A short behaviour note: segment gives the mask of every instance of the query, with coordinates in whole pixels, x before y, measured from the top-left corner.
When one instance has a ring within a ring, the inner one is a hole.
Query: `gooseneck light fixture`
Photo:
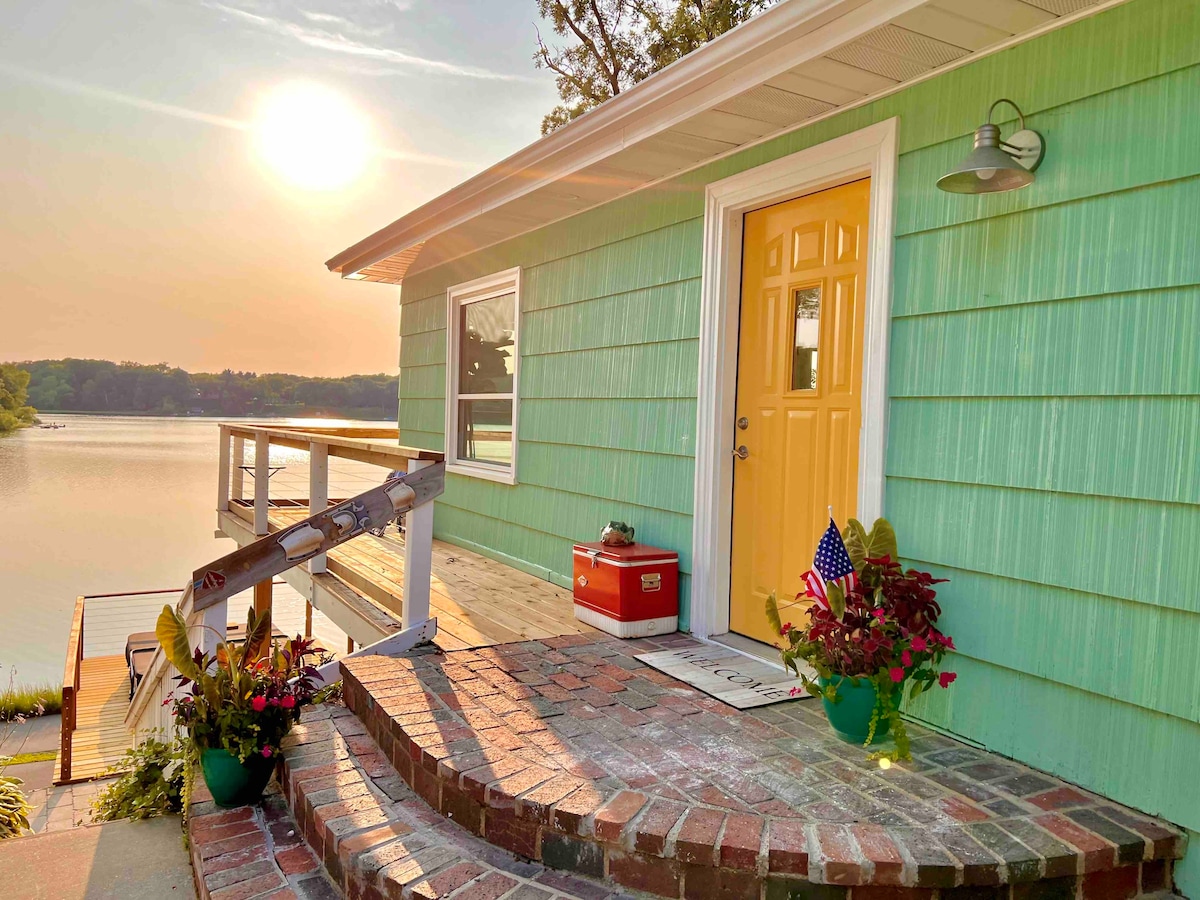
[[[1012,100],[999,99],[988,110],[987,123],[976,129],[973,150],[965,160],[937,181],[937,187],[946,192],[974,194],[1012,191],[1032,184],[1035,179],[1034,172],[1042,161],[1045,149],[1044,141],[1039,133],[1025,128],[1023,113]],[[1006,140],[1001,140],[999,127],[990,121],[997,105],[1008,103],[1018,113],[1021,128]]]

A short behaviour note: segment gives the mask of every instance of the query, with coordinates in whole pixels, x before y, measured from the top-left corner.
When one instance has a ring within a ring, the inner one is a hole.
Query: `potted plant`
[[[840,738],[867,746],[891,731],[895,742],[895,752],[873,754],[873,758],[910,759],[909,740],[899,709],[906,686],[911,700],[936,684],[946,688],[957,678],[953,672],[937,672],[946,650],[954,650],[953,640],[935,627],[941,612],[932,585],[946,581],[914,569],[904,570],[896,560],[898,556],[895,533],[886,519],[878,519],[869,532],[856,519],[850,519],[843,537],[832,522],[820,545],[813,571],[805,574],[806,590],[795,598],[798,603],[810,600],[802,627],[782,622],[774,594],[767,601],[768,620],[786,642],[781,648],[782,663],[799,677],[810,694],[821,698],[830,724]],[[807,663],[817,674],[816,680],[800,669],[799,660]]]
[[[219,643],[212,655],[190,648],[186,622],[175,609],[166,605],[157,621],[156,634],[169,661],[179,670],[179,688],[170,700],[177,724],[186,730],[200,762],[205,781],[217,805],[228,808],[256,802],[271,776],[282,740],[300,716],[302,706],[312,700],[318,685],[317,669],[306,661],[314,655],[311,641],[298,638],[273,646],[269,611],[257,617],[250,610],[243,644]]]

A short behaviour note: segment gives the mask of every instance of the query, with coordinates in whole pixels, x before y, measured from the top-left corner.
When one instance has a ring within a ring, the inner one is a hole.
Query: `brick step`
[[[331,880],[348,900],[554,900],[634,900],[630,893],[599,882],[554,871],[544,865],[521,859],[471,834],[431,808],[415,794],[393,768],[358,718],[341,706],[310,708],[285,742],[280,777],[281,789],[296,823],[294,827]]]
[[[494,845],[533,861],[667,897],[771,900],[802,896],[811,900],[928,900],[960,896],[974,900],[1023,900],[1028,897],[1122,900],[1168,892],[1173,861],[1183,855],[1185,839],[1179,830],[1013,762],[910,725],[916,760],[881,771],[862,749],[835,740],[816,705],[802,701],[738,712],[634,660],[634,654],[689,642],[680,635],[634,642],[570,635],[473,650],[416,653],[400,659],[369,657],[343,661],[345,698],[404,782],[433,809]]]

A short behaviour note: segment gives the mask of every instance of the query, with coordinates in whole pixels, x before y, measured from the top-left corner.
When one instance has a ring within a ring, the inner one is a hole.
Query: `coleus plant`
[[[856,687],[863,678],[874,684],[876,697],[866,744],[871,744],[880,721],[890,722],[896,751],[875,753],[871,758],[911,759],[909,740],[899,709],[906,686],[911,700],[937,684],[946,689],[956,678],[955,673],[937,671],[947,650],[955,649],[952,639],[935,627],[941,611],[932,585],[946,581],[914,569],[904,570],[898,562],[897,538],[891,525],[881,517],[868,532],[858,520],[850,519],[842,537],[858,580],[846,591],[831,582],[826,583],[827,603],[817,603],[810,588],[796,597],[796,603],[809,603],[804,613],[808,623],[798,626],[782,621],[774,594],[766,601],[769,622],[785,641],[780,650],[782,663],[799,677],[810,694],[837,704],[840,675]],[[820,677],[813,679],[798,665],[803,660]]]
[[[221,641],[211,655],[190,647],[187,623],[172,606],[165,606],[157,621],[156,635],[168,660],[179,672],[178,687],[169,700],[178,726],[186,729],[196,750],[222,748],[243,762],[255,755],[269,758],[278,753],[282,739],[300,717],[302,706],[312,701],[320,682],[316,667],[308,661],[316,655],[311,640],[296,638],[273,645],[270,615],[267,610],[257,617],[249,610],[244,642],[239,645]]]

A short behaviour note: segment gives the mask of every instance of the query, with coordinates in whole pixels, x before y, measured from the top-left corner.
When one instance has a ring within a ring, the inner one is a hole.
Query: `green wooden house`
[[[703,638],[762,640],[764,591],[793,592],[832,504],[837,518],[885,515],[896,525],[903,556],[949,580],[943,622],[958,644],[955,689],[922,697],[909,713],[948,731],[1200,833],[1200,4],[1194,0],[787,0],[641,84],[361,241],[328,263],[342,277],[402,284],[399,427],[403,444],[446,451],[448,484],[434,517],[440,537],[567,586],[573,541],[592,540],[612,518],[636,525],[639,540],[679,551],[682,575],[680,628]],[[938,188],[972,150],[972,135],[990,117],[1005,141],[1024,126],[1044,139],[1044,157],[1031,182],[1020,190],[986,190],[1031,179],[1013,149],[1011,166],[983,167],[959,194]],[[1178,868],[1179,886],[1200,897],[1200,864],[1195,853]]]

